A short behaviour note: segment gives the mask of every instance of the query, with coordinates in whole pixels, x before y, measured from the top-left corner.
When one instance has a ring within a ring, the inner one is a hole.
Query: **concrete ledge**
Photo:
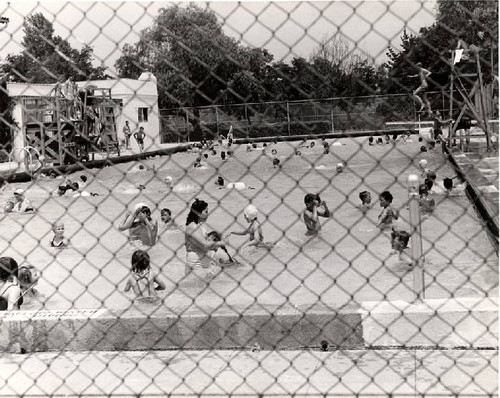
[[[358,349],[363,348],[361,314],[356,311],[311,311],[303,313],[294,308],[273,307],[252,311],[217,311],[210,315],[204,315],[200,309],[196,313],[176,315],[163,306],[145,305],[143,309],[138,308],[121,311],[96,310],[46,311],[23,311],[0,314],[0,351],[17,352],[54,351],[133,350],[197,349],[219,349],[252,346],[256,344],[265,349],[290,348],[317,346],[324,340],[332,347],[338,347],[348,349]]]
[[[151,350],[188,349],[217,349],[250,348],[257,345],[263,349],[298,349],[306,347],[321,347],[325,341],[330,349],[348,349],[410,347],[439,348],[496,348],[498,344],[498,299],[435,299],[412,305],[402,301],[390,302],[363,302],[361,307],[355,306],[336,310],[323,306],[315,306],[302,309],[290,306],[260,306],[255,308],[191,309],[178,315],[164,306],[161,302],[140,303],[130,309],[117,311],[105,310],[33,311],[5,312],[0,314],[0,351],[7,352]]]
[[[459,347],[476,348],[498,348],[498,298],[492,298],[477,299],[473,298],[463,298],[461,299],[427,299],[415,304],[410,304],[402,301],[382,302],[363,302],[360,311],[363,317],[363,339],[366,348],[383,347],[438,347],[455,348]]]
[[[443,151],[449,155],[449,158],[459,177],[467,183],[466,188],[467,193],[485,224],[494,242],[496,251],[498,254],[499,242],[499,236],[498,215],[492,210],[493,203],[488,202],[488,195],[492,195],[498,197],[498,192],[488,192],[488,188],[491,184],[482,174],[470,161],[464,154],[457,150],[452,150],[443,144]]]

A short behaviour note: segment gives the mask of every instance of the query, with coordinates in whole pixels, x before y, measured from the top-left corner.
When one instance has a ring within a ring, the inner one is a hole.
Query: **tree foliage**
[[[175,4],[167,8],[161,8],[155,20],[153,26],[142,31],[138,42],[133,45],[128,44],[123,47],[123,55],[116,61],[116,67],[121,77],[135,78],[143,71],[148,70],[155,74],[158,81],[160,107],[198,106],[216,103],[229,103],[262,100],[265,90],[261,84],[266,72],[266,65],[272,61],[272,56],[266,50],[245,48],[223,33],[221,24],[214,13],[195,4],[190,4],[186,7]]]
[[[102,66],[95,67],[91,64],[93,56],[91,47],[87,45],[80,50],[72,48],[68,41],[55,34],[53,24],[41,13],[36,13],[27,17],[23,24],[24,37],[21,43],[24,48],[20,54],[9,54],[6,58],[7,62],[2,65],[2,71],[8,75],[11,81],[37,83],[51,83],[57,80],[65,80],[71,76],[74,80],[97,79],[105,78],[104,72],[106,68]]]
[[[491,69],[489,53],[490,49],[494,52],[493,60],[498,58],[498,2],[490,1],[438,0],[436,5],[437,17],[435,22],[432,26],[421,29],[418,35],[411,35],[405,31],[401,38],[401,52],[389,47],[387,54],[389,61],[386,65],[389,70],[389,79],[384,86],[384,91],[388,93],[395,93],[408,92],[417,87],[419,82],[414,78],[407,77],[417,73],[416,63],[421,62],[423,66],[432,72],[429,90],[439,90],[447,87],[451,70],[451,62],[452,50],[456,48],[460,38],[469,45],[475,45],[481,48],[481,60],[486,70]],[[488,42],[485,37],[489,38]]]

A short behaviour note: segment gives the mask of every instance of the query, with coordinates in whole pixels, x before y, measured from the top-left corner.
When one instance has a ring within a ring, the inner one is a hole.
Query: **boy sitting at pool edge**
[[[307,230],[305,235],[314,235],[318,234],[321,229],[321,225],[319,221],[319,217],[323,217],[327,218],[330,217],[330,212],[325,202],[320,199],[319,195],[315,194],[307,193],[304,198],[304,202],[306,207],[303,213],[303,217],[305,225]],[[318,210],[320,206],[323,210]]]

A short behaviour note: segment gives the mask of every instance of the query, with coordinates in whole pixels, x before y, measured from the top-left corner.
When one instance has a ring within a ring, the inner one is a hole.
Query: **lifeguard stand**
[[[493,96],[486,94],[493,92],[486,87],[483,77],[479,54],[480,48],[476,46],[471,46],[467,49],[459,49],[452,51],[451,68],[450,101],[450,117],[453,117],[454,92],[456,83],[456,89],[462,98],[463,102],[459,115],[451,126],[449,137],[449,145],[451,146],[452,142],[456,137],[456,131],[459,123],[468,108],[476,119],[478,124],[485,132],[488,152],[491,148],[491,133],[489,125],[489,121],[492,116],[493,104]],[[465,62],[472,66],[473,70],[467,73],[463,73],[455,66],[461,62]],[[461,80],[467,78],[468,88]],[[461,147],[463,137],[461,137]]]
[[[84,135],[90,138],[94,148],[103,149],[106,153],[108,157],[110,153],[115,153],[119,156],[120,152],[119,143],[117,135],[116,118],[116,111],[117,105],[113,100],[111,94],[111,89],[107,88],[99,88],[94,86],[90,86],[85,89],[83,101],[84,107],[84,126],[83,131]]]
[[[24,128],[25,144],[37,149],[45,158],[45,162],[55,164],[67,164],[89,160],[90,156],[94,157],[95,152],[105,151],[107,156],[112,152],[120,153],[117,137],[115,110],[117,105],[112,101],[110,89],[88,88],[83,92],[71,99],[66,98],[58,88],[58,82],[54,89],[54,95],[42,97],[36,97],[24,99]]]

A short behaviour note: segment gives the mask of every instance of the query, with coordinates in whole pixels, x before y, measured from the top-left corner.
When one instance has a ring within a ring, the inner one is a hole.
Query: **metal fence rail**
[[[0,397],[8,396],[498,396],[498,3],[441,0],[396,2],[211,2],[205,3],[13,2],[0,5],[1,80],[0,85],[0,199],[4,204],[0,224]]]

